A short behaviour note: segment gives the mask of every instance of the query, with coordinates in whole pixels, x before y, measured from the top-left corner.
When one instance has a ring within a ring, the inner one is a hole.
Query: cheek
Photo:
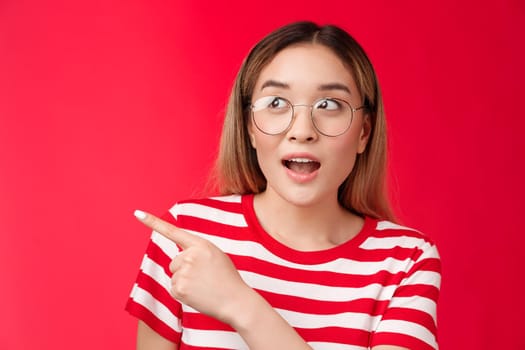
[[[356,154],[362,154],[366,148],[367,143],[369,134],[369,129],[366,124],[361,121],[358,123],[354,124],[347,134],[342,135],[341,146],[348,152],[353,154],[353,158],[355,158]]]
[[[251,135],[251,141],[252,145],[255,149],[257,155],[257,159],[260,167],[263,170],[269,166],[274,159],[278,146],[278,142],[276,142],[275,137],[271,136],[263,135],[257,132]]]
[[[361,143],[359,139],[359,135],[347,135],[353,137],[348,137],[338,140],[332,140],[335,141],[331,143],[329,151],[330,157],[335,172],[337,172],[342,179],[346,178],[350,173],[354,166],[356,158],[358,153],[360,153]]]
[[[334,160],[337,159],[336,164],[342,168],[349,173],[351,172],[357,156],[357,148],[355,143],[350,143],[343,146],[333,150],[332,154],[334,155]]]
[[[343,135],[339,138],[333,139],[332,147],[332,151],[341,154],[346,154],[347,156],[351,155],[355,158],[355,154],[360,153],[362,145],[361,133],[357,130],[350,130],[347,134]]]

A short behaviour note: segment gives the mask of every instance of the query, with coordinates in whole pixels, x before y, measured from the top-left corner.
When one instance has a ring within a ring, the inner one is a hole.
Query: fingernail
[[[134,216],[140,220],[144,220],[146,217],[146,213],[140,210],[135,210],[134,212]]]

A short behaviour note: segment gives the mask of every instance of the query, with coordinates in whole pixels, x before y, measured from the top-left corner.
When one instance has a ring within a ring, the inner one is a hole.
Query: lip
[[[294,158],[303,158],[311,160],[317,162],[321,163],[320,162],[318,158],[309,153],[303,152],[297,152],[299,153],[294,153],[286,154],[283,158],[282,156],[282,161],[287,161]]]
[[[289,178],[293,181],[300,184],[307,183],[314,180],[317,176],[320,168],[308,174],[298,173],[288,168],[284,164],[284,162],[295,158],[302,158],[311,160],[317,162],[321,164],[318,158],[309,153],[301,152],[299,153],[293,153],[287,154],[281,158],[281,162]]]

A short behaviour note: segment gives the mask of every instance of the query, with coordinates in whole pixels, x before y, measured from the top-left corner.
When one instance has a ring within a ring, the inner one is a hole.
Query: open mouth
[[[283,160],[282,162],[284,166],[293,171],[300,174],[308,174],[314,172],[320,168],[320,162],[311,159],[305,158],[292,158],[287,160]]]

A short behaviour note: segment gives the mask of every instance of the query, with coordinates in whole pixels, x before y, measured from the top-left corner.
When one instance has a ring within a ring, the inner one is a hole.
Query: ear
[[[250,122],[248,125],[248,133],[250,140],[250,142],[253,148],[256,149],[256,145],[254,133],[253,126],[254,125]]]
[[[363,122],[360,133],[358,142],[357,153],[359,154],[363,153],[366,149],[367,144],[370,137],[372,127],[370,118],[368,114],[366,114],[364,119]]]

